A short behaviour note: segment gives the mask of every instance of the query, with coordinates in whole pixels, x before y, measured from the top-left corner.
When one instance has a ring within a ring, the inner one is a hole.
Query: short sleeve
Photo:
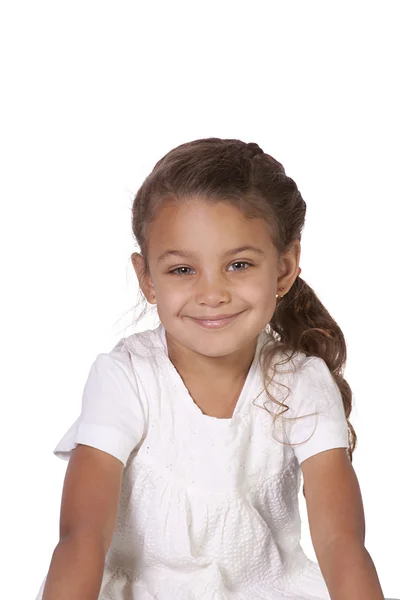
[[[79,417],[67,432],[53,451],[55,455],[62,459],[69,460],[72,451],[79,443],[99,449],[116,457],[125,465],[130,454],[139,444],[143,435],[145,419],[145,412],[140,399],[135,376],[128,357],[124,357],[121,353],[115,355],[103,353],[98,355],[91,367],[83,392],[81,413]]]
[[[285,421],[285,428],[289,431],[288,440],[290,444],[299,444],[292,447],[300,465],[307,458],[320,452],[333,448],[342,447],[349,448],[348,427],[342,397],[338,386],[325,361],[319,357],[306,357],[295,379],[291,401],[285,401],[290,408],[283,416],[288,417],[300,417],[307,415],[294,421]]]

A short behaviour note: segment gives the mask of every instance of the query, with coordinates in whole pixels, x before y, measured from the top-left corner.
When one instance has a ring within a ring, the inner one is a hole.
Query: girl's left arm
[[[306,503],[312,542],[320,568],[332,600],[384,600],[384,596],[373,561],[365,547],[365,519],[362,498],[358,480],[345,448],[333,448],[314,455],[304,460],[301,464],[304,482]]]

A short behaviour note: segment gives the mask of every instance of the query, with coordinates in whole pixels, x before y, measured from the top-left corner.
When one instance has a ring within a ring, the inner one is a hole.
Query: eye
[[[254,265],[246,261],[236,261],[230,266],[237,265],[248,265],[250,267]],[[239,271],[247,270],[248,267],[244,268],[246,269],[234,269],[237,270],[241,270]]]
[[[178,267],[169,272],[169,274],[171,274],[181,276],[189,275],[191,270],[193,270],[188,267],[182,266],[183,267]],[[239,265],[248,265],[244,268],[234,269],[236,271],[242,271],[247,270],[248,266],[249,267],[255,266],[253,264],[248,262],[249,261],[235,261],[235,262],[230,265],[230,266]],[[186,272],[182,271],[186,270]]]
[[[184,267],[179,267],[169,272],[169,274],[172,274],[182,276],[186,275],[187,273],[178,272],[183,270],[185,270],[183,269],[190,270],[190,269],[191,268],[187,267],[182,266]]]

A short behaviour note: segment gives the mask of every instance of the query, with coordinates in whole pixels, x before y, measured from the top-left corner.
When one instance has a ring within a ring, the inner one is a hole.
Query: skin
[[[169,357],[181,375],[206,382],[228,383],[231,388],[245,378],[254,356],[258,335],[271,319],[276,308],[276,294],[282,295],[288,292],[299,272],[300,243],[297,239],[285,254],[279,258],[264,220],[247,218],[235,207],[224,202],[209,204],[197,199],[189,199],[183,203],[171,203],[162,205],[149,229],[149,274],[145,274],[143,257],[137,253],[132,254],[131,259],[142,291],[149,303],[156,304],[160,320],[165,328]],[[204,329],[189,317],[214,317],[224,314],[233,314],[243,311],[233,322],[221,329]],[[190,251],[191,257],[170,256],[159,260],[164,251],[183,249]],[[263,254],[250,250],[224,256],[230,249],[248,245],[257,246]]]

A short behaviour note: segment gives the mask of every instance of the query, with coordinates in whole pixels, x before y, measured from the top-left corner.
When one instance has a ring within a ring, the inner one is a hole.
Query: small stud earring
[[[284,295],[280,296],[278,295],[280,294],[276,294],[276,298],[277,298],[281,299],[283,296]],[[284,288],[279,288],[279,291],[284,291]]]

